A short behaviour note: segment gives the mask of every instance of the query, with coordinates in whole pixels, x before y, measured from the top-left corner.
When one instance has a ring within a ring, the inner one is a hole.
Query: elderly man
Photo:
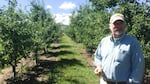
[[[103,78],[106,83],[109,84],[141,84],[143,78],[144,72],[144,58],[142,53],[141,48],[136,38],[133,37],[129,35],[125,34],[126,23],[123,15],[119,13],[115,13],[117,14],[112,15],[110,19],[110,23],[109,26],[112,33],[111,35],[106,37],[101,40],[95,53],[94,64],[96,67],[94,72],[97,74],[102,73]]]

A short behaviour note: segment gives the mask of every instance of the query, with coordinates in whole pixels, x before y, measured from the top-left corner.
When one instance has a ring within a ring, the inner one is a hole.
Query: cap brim
[[[114,19],[113,19],[111,23],[113,23],[119,20],[123,21],[124,23],[124,19],[119,17]]]

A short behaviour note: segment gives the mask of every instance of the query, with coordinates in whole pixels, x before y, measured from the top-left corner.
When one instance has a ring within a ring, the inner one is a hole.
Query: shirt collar
[[[113,42],[120,42],[123,38],[125,35],[124,33],[120,38],[113,38],[111,34],[110,40]]]

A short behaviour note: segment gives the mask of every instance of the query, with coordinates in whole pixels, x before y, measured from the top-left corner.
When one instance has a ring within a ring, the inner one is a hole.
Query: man
[[[94,72],[97,74],[102,73],[104,81],[108,83],[106,84],[141,84],[143,78],[144,72],[144,58],[142,54],[141,48],[137,40],[133,37],[129,35],[125,34],[126,23],[123,15],[119,13],[115,13],[117,14],[112,15],[110,19],[110,23],[109,26],[112,33],[111,35],[106,37],[102,39],[95,53],[94,64],[96,67]]]

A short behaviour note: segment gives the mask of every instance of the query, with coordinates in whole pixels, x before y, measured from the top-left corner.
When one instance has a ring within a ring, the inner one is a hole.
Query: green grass
[[[59,48],[59,54],[57,54],[57,58],[61,59],[60,60],[54,63],[54,67],[48,75],[49,77],[49,82],[56,84],[99,84],[99,80],[97,76],[92,72],[94,71],[90,69],[88,64],[86,60],[83,58],[82,53],[82,48],[84,48],[85,47],[81,44],[78,44],[72,41],[69,37],[64,34],[62,38],[61,39],[60,44],[58,50]]]

